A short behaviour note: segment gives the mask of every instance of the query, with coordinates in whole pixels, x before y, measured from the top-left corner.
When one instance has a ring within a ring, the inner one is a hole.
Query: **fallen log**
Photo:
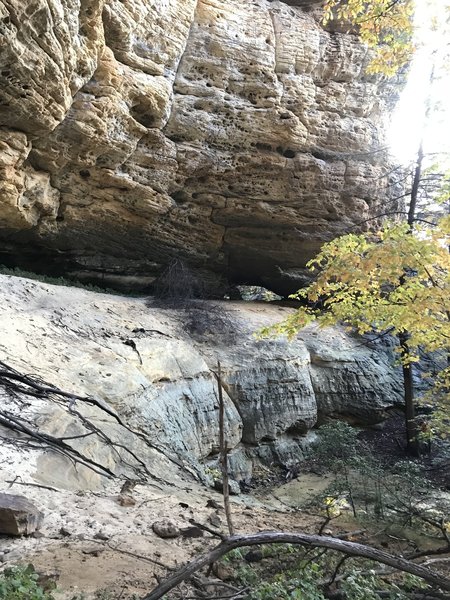
[[[230,551],[237,548],[261,544],[289,543],[314,548],[323,548],[341,552],[349,556],[366,558],[404,572],[420,577],[429,583],[446,591],[450,591],[450,580],[441,576],[427,568],[400,557],[395,556],[375,548],[358,543],[327,536],[280,532],[274,531],[232,536],[224,540],[210,551],[196,558],[178,570],[157,586],[141,600],[158,600],[168,592],[203,567],[213,563]]]

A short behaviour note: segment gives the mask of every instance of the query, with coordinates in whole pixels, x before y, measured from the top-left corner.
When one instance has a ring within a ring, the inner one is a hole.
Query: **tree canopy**
[[[413,19],[414,5],[413,0],[325,0],[323,24],[335,21],[347,23],[357,30],[362,41],[375,50],[374,56],[368,67],[368,72],[375,73],[382,73],[389,76],[395,75],[398,69],[410,60],[413,50]]]
[[[347,323],[362,334],[372,330],[387,331],[397,334],[408,331],[411,354],[401,359],[409,362],[417,360],[417,350],[420,346],[429,351],[434,351],[450,344],[450,323],[448,316],[450,293],[450,256],[448,249],[450,242],[450,217],[441,218],[436,228],[428,228],[419,225],[415,227],[414,234],[410,236],[408,224],[390,224],[378,233],[350,234],[326,243],[316,257],[307,265],[316,278],[308,287],[297,292],[293,297],[309,302],[278,327],[279,331],[291,335],[313,320],[322,325],[330,325],[340,321]]]
[[[404,366],[419,361],[421,352],[439,352],[444,361],[450,349],[450,216],[444,216],[438,222],[434,228],[415,223],[412,229],[408,223],[389,224],[377,233],[350,234],[326,243],[316,257],[307,264],[316,280],[292,296],[304,304],[285,321],[263,331],[263,334],[287,334],[290,338],[308,323],[317,322],[321,327],[342,323],[361,334],[375,332],[381,335],[388,333],[398,337],[407,336],[407,347],[398,346],[399,360]],[[436,380],[435,394],[427,397],[439,401],[440,408],[435,415],[439,420],[439,426],[448,432],[447,413],[449,397],[450,369],[443,366]]]

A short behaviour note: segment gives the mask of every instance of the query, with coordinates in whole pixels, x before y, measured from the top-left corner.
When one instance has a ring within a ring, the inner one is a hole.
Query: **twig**
[[[0,362],[0,366],[7,370],[0,370],[0,379],[5,379],[14,380],[24,384],[31,389],[27,390],[21,387],[17,390],[29,395],[34,391],[40,396],[57,395],[68,399],[74,401],[78,400],[96,406],[114,418],[120,425],[125,425],[124,424],[118,415],[109,407],[103,402],[88,396],[82,396],[75,394],[66,392],[57,388],[44,384],[40,383],[34,378],[27,375],[22,375],[1,361]]]
[[[325,528],[331,521],[333,517],[329,515],[327,515],[327,516],[321,525],[318,531],[318,535],[322,535]]]
[[[147,437],[139,431],[135,431],[123,422],[121,418],[104,402],[88,396],[82,396],[63,391],[56,387],[48,384],[36,376],[22,374],[2,361],[0,361],[0,382],[8,391],[38,398],[66,398],[70,399],[68,407],[70,412],[82,420],[84,426],[98,435],[117,452],[117,447],[131,455],[143,469],[146,474],[156,481],[173,486],[172,482],[166,482],[161,478],[149,471],[144,462],[137,457],[129,448],[119,443],[113,442],[78,411],[73,408],[76,400],[96,406],[113,418],[121,426],[140,439],[150,448],[162,454],[169,460],[178,466],[191,472],[182,461],[171,456],[163,449],[154,444],[150,443]],[[64,454],[74,460],[73,453],[85,459],[84,466],[91,468],[92,461],[78,453],[70,446],[64,443],[65,439],[73,439],[69,438],[52,438],[55,443],[48,441],[49,445],[54,447],[56,443]],[[33,438],[42,441],[40,432],[34,432]],[[28,431],[22,429],[21,432],[31,436]],[[92,469],[102,475],[98,470]],[[15,429],[11,425],[9,429]],[[102,465],[96,465],[103,469]],[[110,472],[109,476],[115,476]],[[46,433],[41,435],[45,437]]]
[[[250,588],[245,588],[234,594],[217,596],[218,595],[204,597],[203,596],[204,600],[237,600],[242,597],[243,594],[248,592]],[[198,596],[185,596],[184,595],[183,600],[198,600]]]
[[[361,534],[366,532],[368,530],[364,529],[359,529],[361,530],[356,530],[344,533],[334,536],[338,539],[340,539],[344,540]]]
[[[36,431],[30,428],[26,422],[19,418],[5,411],[0,411],[0,424],[9,429],[23,433],[33,438],[46,443],[52,447],[57,448],[76,462],[84,466],[89,468],[98,474],[111,478],[115,478],[115,474],[108,468],[86,457],[63,441],[48,434]]]
[[[237,592],[242,591],[235,586],[230,584],[231,583],[226,583],[219,579],[207,579],[203,576],[199,574],[192,576],[190,580],[195,586],[201,588],[214,586],[223,587],[232,591]]]
[[[156,560],[149,557],[145,556],[126,550],[113,546],[108,542],[104,542],[94,539],[89,540],[96,543],[107,545],[106,546],[110,549],[116,552],[130,556],[156,565],[166,570],[173,571],[176,569],[164,564]]]
[[[62,491],[58,489],[53,487],[34,483],[18,481],[19,480],[16,479],[12,480],[5,480],[5,483],[9,483],[11,488],[13,484],[35,487],[57,492],[61,492]]]
[[[194,519],[189,519],[189,523],[211,534],[212,536],[217,537],[223,540],[226,539],[226,536],[219,532],[214,530],[206,525],[198,522]]]
[[[330,579],[327,584],[327,587],[329,587],[333,584],[336,579],[337,576],[340,569],[343,565],[349,558],[349,556],[345,555],[338,561],[338,562]]]

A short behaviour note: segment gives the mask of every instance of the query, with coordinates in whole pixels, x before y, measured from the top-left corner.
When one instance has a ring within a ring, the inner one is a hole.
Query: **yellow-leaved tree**
[[[440,218],[435,227],[426,227],[416,223],[412,227],[409,223],[387,225],[383,230],[375,234],[349,234],[325,244],[319,254],[308,265],[316,278],[309,286],[293,295],[305,304],[283,322],[262,332],[266,334],[282,333],[292,337],[304,326],[314,321],[323,327],[343,323],[362,334],[372,332],[395,335],[399,341],[397,348],[404,375],[407,446],[411,454],[418,454],[420,432],[416,421],[411,364],[419,360],[420,352],[437,352],[444,361],[450,350],[450,216]],[[437,381],[439,388],[428,396],[439,401],[439,408],[435,414],[443,426],[448,415],[450,369],[442,369]]]
[[[356,30],[362,41],[375,50],[373,58],[367,70],[372,73],[380,73],[390,76],[395,75],[399,68],[410,60],[413,49],[413,19],[414,5],[413,0],[325,0],[323,21],[325,25],[335,21],[348,25],[349,29]]]

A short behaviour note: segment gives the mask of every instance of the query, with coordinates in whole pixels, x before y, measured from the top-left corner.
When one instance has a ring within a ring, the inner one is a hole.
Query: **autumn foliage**
[[[349,25],[349,29],[356,30],[362,40],[369,47],[374,49],[374,55],[368,67],[368,73],[381,73],[392,77],[400,68],[410,60],[413,49],[413,0],[325,0],[323,23],[326,24],[335,21]]]
[[[436,227],[424,227],[416,224],[412,232],[408,224],[390,224],[378,233],[350,234],[334,240],[324,245],[320,253],[307,265],[316,279],[308,286],[292,296],[304,304],[286,320],[270,329],[266,329],[264,333],[283,333],[292,338],[303,326],[316,321],[321,327],[342,323],[361,334],[375,331],[380,334],[389,333],[394,336],[408,335],[407,353],[398,345],[399,361],[406,365],[418,361],[421,352],[438,352],[444,360],[450,351],[450,216],[439,220]],[[432,397],[440,400],[440,408],[436,413],[444,425],[447,412],[445,406],[448,401],[448,385],[450,381],[450,369],[443,369],[437,379],[437,387]]]

